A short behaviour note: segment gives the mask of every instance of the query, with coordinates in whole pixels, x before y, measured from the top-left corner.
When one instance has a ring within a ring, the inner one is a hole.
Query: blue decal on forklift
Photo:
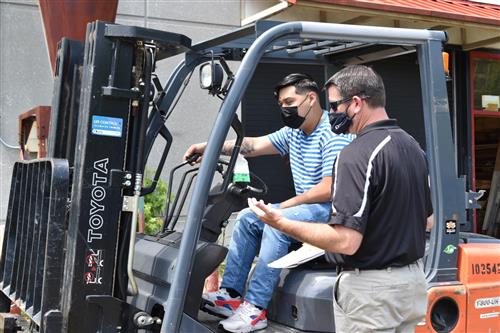
[[[92,122],[91,133],[95,135],[117,137],[122,137],[123,119],[119,118],[100,116],[95,116],[95,114],[92,118]]]

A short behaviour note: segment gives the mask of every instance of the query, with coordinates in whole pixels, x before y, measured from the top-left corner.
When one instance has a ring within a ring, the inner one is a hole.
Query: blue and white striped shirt
[[[334,134],[331,130],[331,126],[328,119],[328,113],[325,111],[319,124],[311,134],[307,135],[300,129],[293,129],[288,127],[284,127],[277,131],[268,135],[268,138],[281,155],[289,154],[291,169],[295,187],[296,195],[300,195],[316,185],[326,176],[332,176],[333,170],[333,165],[340,151],[356,137],[352,134],[340,135]]]

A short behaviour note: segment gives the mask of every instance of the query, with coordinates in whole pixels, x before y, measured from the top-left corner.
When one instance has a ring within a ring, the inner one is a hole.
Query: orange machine
[[[458,283],[436,283],[428,289],[428,309],[425,321],[418,326],[417,332],[486,332],[491,333],[500,332],[500,243],[493,244],[489,243],[478,243],[471,242],[458,245]]]

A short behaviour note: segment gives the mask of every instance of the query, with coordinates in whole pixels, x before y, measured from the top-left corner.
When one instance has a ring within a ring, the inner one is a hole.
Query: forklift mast
[[[20,302],[42,332],[97,332],[99,327],[109,328],[121,320],[121,308],[111,312],[114,296],[125,299],[127,282],[120,269],[120,261],[127,258],[129,236],[134,206],[124,209],[122,205],[123,200],[141,192],[145,161],[144,151],[151,93],[151,75],[156,61],[186,51],[191,45],[190,39],[182,35],[98,22],[88,24],[85,45],[65,39],[60,43],[56,68],[55,88],[51,128],[49,136],[49,155],[51,159],[28,163],[16,163],[14,174],[16,180],[11,191],[6,235],[9,239],[4,245],[2,256],[2,286],[5,294]],[[101,311],[117,315],[103,317],[103,323],[81,318],[98,318]],[[43,216],[44,225],[35,229],[32,225],[35,216]],[[48,189],[38,195],[29,195],[42,183]],[[8,264],[17,253],[23,254],[20,263]]]
[[[193,192],[168,294],[163,301],[164,314],[160,332],[178,332],[184,319],[183,313],[205,207],[213,197],[210,191],[223,143],[231,127],[239,129],[236,111],[259,62],[264,58],[286,62],[301,61],[313,64],[327,65],[332,54],[379,45],[389,47],[402,45],[417,52],[421,81],[421,90],[430,181],[436,224],[431,239],[431,250],[426,265],[428,282],[457,281],[457,252],[442,252],[448,246],[458,246],[459,233],[447,233],[439,226],[447,222],[463,223],[465,219],[466,200],[472,200],[465,190],[465,179],[457,177],[443,64],[441,55],[446,36],[444,32],[423,30],[356,26],[308,22],[273,23],[262,22],[195,45],[186,36],[150,29],[97,22],[88,24],[85,44],[64,39],[59,46],[53,102],[53,113],[49,139],[49,159],[15,163],[0,268],[0,289],[4,306],[11,301],[18,302],[42,332],[96,332],[135,331],[141,310],[126,301],[138,291],[132,273],[135,238],[137,201],[140,196],[153,191],[155,187],[143,188],[143,175],[146,162],[156,139],[162,137],[167,143],[155,176],[157,181],[173,138],[164,123],[185,79],[199,64],[219,58],[242,62],[225,94],[211,133]],[[162,88],[154,74],[157,62],[185,52],[185,57]],[[234,151],[229,164],[229,173],[234,165],[238,151]]]

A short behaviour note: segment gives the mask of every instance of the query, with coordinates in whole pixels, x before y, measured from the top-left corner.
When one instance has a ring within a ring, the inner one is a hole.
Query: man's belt
[[[336,266],[336,269],[337,275],[345,271],[354,271],[358,272],[370,270],[387,270],[389,271],[394,268],[399,268],[409,266],[417,263],[419,261],[415,261],[406,265],[390,265],[386,267],[382,268],[357,268],[349,266],[339,265]]]

